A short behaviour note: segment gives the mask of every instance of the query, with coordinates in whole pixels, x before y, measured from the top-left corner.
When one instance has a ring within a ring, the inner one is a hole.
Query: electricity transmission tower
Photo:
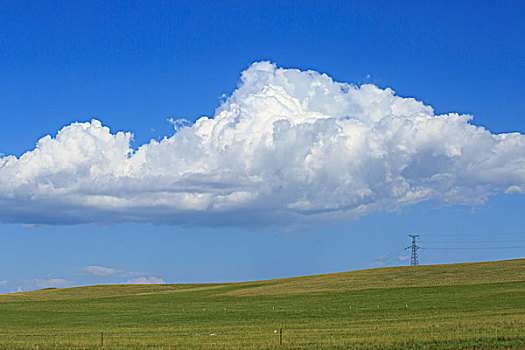
[[[412,242],[411,245],[405,248],[405,250],[410,249],[411,251],[411,266],[415,266],[419,265],[419,261],[417,251],[422,247],[417,246],[416,241],[419,236],[420,235],[408,235],[412,238]]]

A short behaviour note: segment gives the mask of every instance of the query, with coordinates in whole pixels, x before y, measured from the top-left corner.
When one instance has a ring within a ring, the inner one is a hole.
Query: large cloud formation
[[[333,81],[329,76],[317,72],[278,68],[269,62],[257,62],[243,72],[240,85],[217,110],[213,118],[202,117],[193,124],[178,126],[175,133],[159,142],[153,140],[135,150],[129,146],[133,134],[121,132],[113,134],[97,120],[65,126],[55,137],[47,136],[39,140],[36,148],[19,157],[9,156],[0,158],[0,221],[47,224],[135,222],[188,225],[261,227],[265,225],[303,223],[317,221],[354,219],[371,212],[397,210],[409,205],[428,200],[445,204],[475,205],[483,203],[489,195],[499,192],[525,192],[525,135],[518,133],[494,134],[470,123],[471,116],[454,114],[434,115],[433,109],[414,99],[396,96],[394,91],[367,84],[359,86]]]

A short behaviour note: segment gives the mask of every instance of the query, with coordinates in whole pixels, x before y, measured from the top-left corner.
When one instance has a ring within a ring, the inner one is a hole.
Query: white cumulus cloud
[[[47,136],[38,141],[36,148],[19,157],[5,156],[0,158],[0,221],[30,224],[57,224],[139,222],[188,225],[261,227],[266,225],[354,219],[375,211],[393,211],[423,201],[432,201],[444,204],[476,205],[484,203],[493,193],[525,193],[525,135],[518,133],[493,134],[484,128],[471,123],[472,116],[456,114],[435,115],[433,109],[414,99],[396,96],[393,90],[366,84],[359,86],[334,81],[327,75],[312,71],[279,68],[268,62],[257,62],[244,71],[238,88],[220,106],[212,118],[203,117],[192,123],[172,121],[176,131],[160,141],[152,140],[135,150],[129,146],[133,135],[128,132],[113,133],[98,120],[65,126],[56,136]]]

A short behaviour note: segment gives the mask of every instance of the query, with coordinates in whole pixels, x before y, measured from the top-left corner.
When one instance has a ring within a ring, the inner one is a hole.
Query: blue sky
[[[37,140],[75,122],[86,122],[96,118],[112,131],[133,132],[133,149],[174,134],[168,118],[183,118],[193,122],[202,116],[210,116],[240,85],[241,74],[255,62],[270,61],[279,67],[318,71],[332,77],[335,81],[392,88],[398,96],[411,97],[433,107],[436,115],[453,112],[474,115],[472,124],[486,127],[492,133],[525,132],[523,120],[525,68],[524,30],[521,21],[524,5],[519,2],[434,2],[406,3],[377,1],[361,2],[163,2],[149,3],[33,1],[0,3],[0,108],[0,154],[17,156],[34,149]],[[36,204],[28,200],[20,213],[4,211],[0,228],[4,250],[1,259],[0,290],[5,292],[53,285],[64,286],[95,283],[219,281],[248,280],[344,270],[387,264],[406,264],[405,253],[395,250],[409,244],[408,234],[416,232],[422,235],[421,245],[430,248],[471,248],[422,250],[421,263],[434,263],[522,257],[525,241],[522,215],[525,199],[522,194],[491,189],[476,196],[491,195],[486,203],[444,206],[436,198],[386,213],[384,208],[356,218],[286,223],[278,220],[276,226],[254,219],[255,211],[235,212],[220,223],[217,218],[202,226],[178,220],[167,225],[157,221],[112,223],[94,221],[87,224],[65,225],[59,214],[48,218],[47,225],[35,225],[31,218]],[[232,220],[243,216],[254,225],[236,225]]]

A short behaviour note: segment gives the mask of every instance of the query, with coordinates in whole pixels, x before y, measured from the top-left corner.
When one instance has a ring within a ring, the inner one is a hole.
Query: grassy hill
[[[157,285],[116,285],[55,289],[0,295],[0,348],[19,349],[142,349],[146,348],[157,349],[278,349],[419,348],[439,349],[448,348],[525,348],[525,259],[480,263],[388,268],[245,283]],[[283,345],[279,346],[281,327],[283,331]]]

